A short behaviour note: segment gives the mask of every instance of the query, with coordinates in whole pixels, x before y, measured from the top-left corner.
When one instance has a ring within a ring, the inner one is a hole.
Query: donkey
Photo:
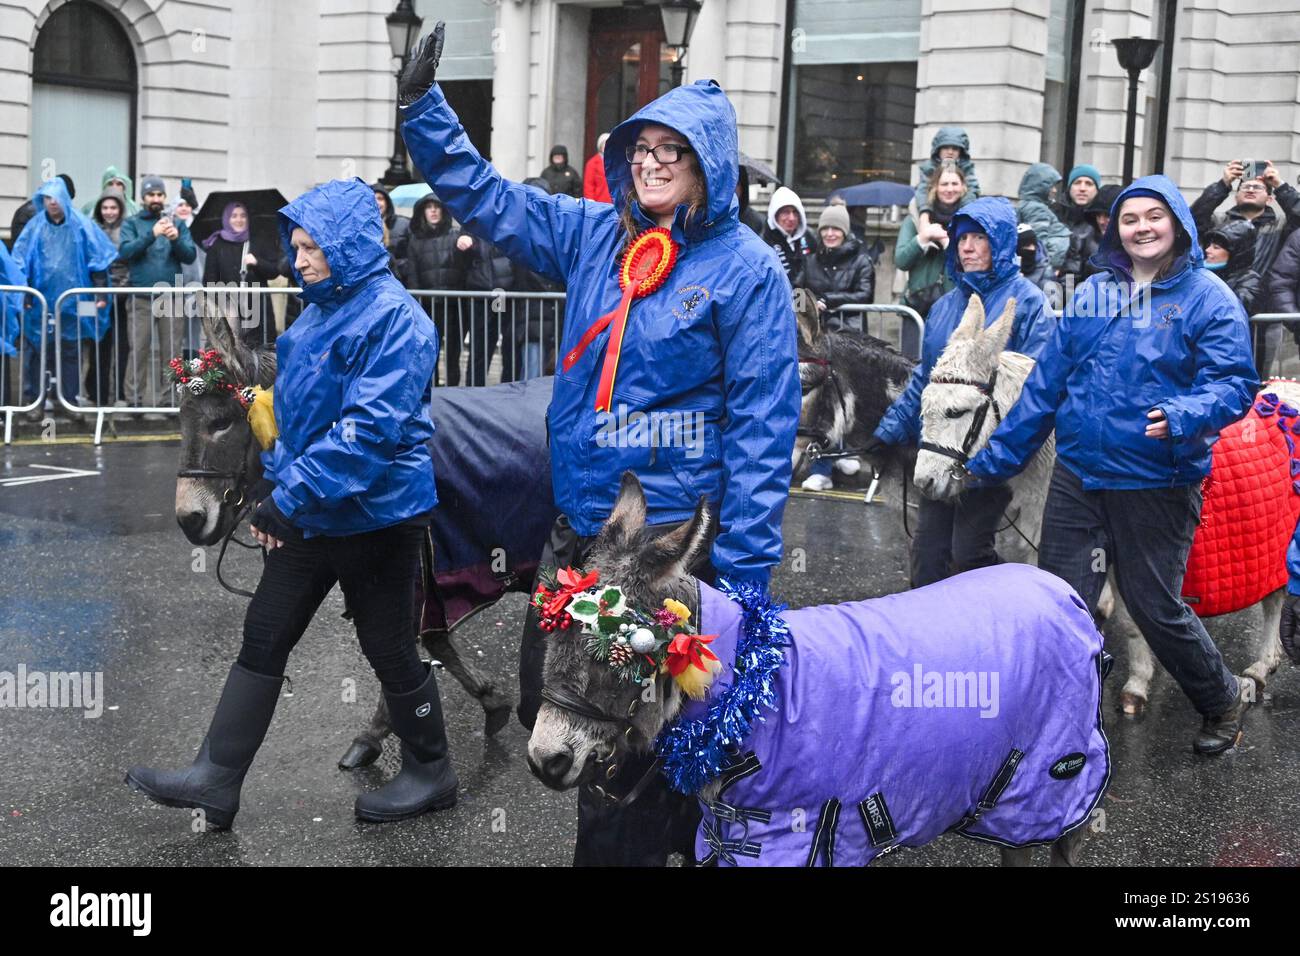
[[[638,620],[657,620],[670,599],[683,605],[718,659],[714,682],[689,700],[668,658],[635,681],[620,669],[627,657],[592,650],[621,628],[562,620],[547,639],[542,706],[527,751],[531,770],[558,791],[592,783],[600,767],[654,747],[673,787],[697,795],[704,813],[695,852],[703,861],[741,865],[862,864],[898,846],[919,846],[950,830],[1002,846],[1004,864],[1026,865],[1033,845],[1050,844],[1053,865],[1076,864],[1085,828],[1109,781],[1109,756],[1098,709],[1106,658],[1091,617],[1065,582],[1024,564],[980,569],[910,592],[864,601],[784,612],[750,584],[716,590],[686,572],[709,545],[715,519],[703,498],[689,523],[658,539],[645,533],[646,506],[640,483],[630,471],[583,570],[606,612],[612,587],[622,590],[614,608],[630,608]],[[933,673],[964,674],[972,697],[976,669],[1003,679],[978,715],[960,690],[950,699],[921,701],[921,681],[937,693]],[[936,628],[937,613],[956,606],[963,608],[962,628]],[[649,636],[638,629],[628,644],[643,653]],[[581,593],[571,606],[575,618],[583,606]]]
[[[1025,356],[1004,350],[1014,322],[1014,302],[1009,302],[1001,318],[985,330],[983,304],[973,295],[962,321],[936,365],[922,399],[922,448],[915,462],[915,484],[928,497],[943,501],[961,491],[952,467],[962,448],[969,459],[985,446],[1003,415],[1014,405],[1034,363]],[[1013,560],[1035,562],[1044,505],[1055,460],[1055,439],[1051,435],[1020,475],[1010,482],[1015,494],[1006,519],[1022,541]],[[1155,659],[1119,595],[1112,571],[1098,612],[1127,644],[1130,673],[1120,695],[1120,708],[1127,716],[1139,716],[1145,709],[1155,668]],[[1261,694],[1282,657],[1278,626],[1284,594],[1280,588],[1251,608],[1209,619],[1206,623],[1234,621],[1247,614],[1252,625],[1262,616],[1264,629],[1258,632],[1252,663],[1244,672]],[[1278,383],[1268,386],[1287,402],[1300,402],[1300,384]],[[993,388],[981,390],[979,383],[993,382]],[[1008,557],[1000,541],[999,554]]]
[[[241,404],[230,392],[209,391],[196,395],[182,391],[179,409],[181,448],[175,503],[176,518],[187,539],[194,545],[211,546],[233,536],[250,503],[244,500],[245,493],[262,475],[260,449]],[[508,722],[511,702],[490,679],[463,658],[447,630],[425,629],[419,638],[426,652],[437,661],[484,707],[486,734],[493,735]],[[249,349],[234,335],[228,322],[220,316],[207,316],[202,323],[208,339],[239,386],[273,387],[276,373],[275,348]],[[367,729],[358,735],[339,763],[341,769],[350,770],[372,764],[382,752],[382,741],[393,731],[382,694]],[[427,590],[432,579],[432,567],[423,578]]]

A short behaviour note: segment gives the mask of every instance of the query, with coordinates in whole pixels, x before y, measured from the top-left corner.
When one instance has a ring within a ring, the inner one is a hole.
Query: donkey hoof
[[[338,763],[339,769],[347,771],[361,768],[373,764],[382,753],[382,748],[366,738],[358,737],[352,743],[348,750]]]
[[[509,722],[512,710],[511,705],[507,702],[485,710],[485,735],[492,738],[505,727]]]
[[[1143,715],[1147,703],[1146,698],[1131,691],[1123,691],[1120,696],[1119,704],[1121,713],[1127,717],[1139,717]]]

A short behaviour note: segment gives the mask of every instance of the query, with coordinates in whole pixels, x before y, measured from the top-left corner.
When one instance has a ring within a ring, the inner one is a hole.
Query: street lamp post
[[[411,0],[399,0],[396,9],[385,18],[392,53],[399,61],[397,76],[399,80],[408,62],[411,50],[419,36],[423,21],[415,12]],[[401,131],[402,115],[400,106],[395,110],[394,149],[389,166],[381,181],[389,188],[414,181],[407,163],[407,151]]]
[[[682,85],[684,73],[683,59],[687,52],[692,33],[704,0],[662,0],[660,7],[666,42],[668,46],[675,48],[676,54],[671,69],[671,80],[673,88]]]
[[[1129,80],[1123,170],[1123,184],[1127,186],[1133,178],[1138,81],[1140,73],[1150,66],[1161,41],[1144,38],[1131,37],[1112,41],[1121,67],[1127,71]]]

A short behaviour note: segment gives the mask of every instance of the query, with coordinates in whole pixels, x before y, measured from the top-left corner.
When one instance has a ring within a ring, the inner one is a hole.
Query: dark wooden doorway
[[[670,83],[670,68],[660,14],[656,6],[640,9],[606,8],[593,10],[589,31],[587,103],[583,161],[594,153],[597,138],[667,91]]]

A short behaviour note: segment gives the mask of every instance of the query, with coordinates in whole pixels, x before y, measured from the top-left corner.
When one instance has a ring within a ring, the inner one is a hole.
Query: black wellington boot
[[[208,826],[214,829],[229,829],[239,808],[241,786],[245,775],[266,734],[279,698],[283,678],[257,674],[236,663],[231,668],[206,736],[191,766],[182,770],[161,770],[133,766],[126,774],[125,782],[154,801],[167,806],[204,810]]]
[[[1205,717],[1201,729],[1194,738],[1193,748],[1196,753],[1208,756],[1218,755],[1238,745],[1243,735],[1243,718],[1253,701],[1253,696],[1248,693],[1254,686],[1247,687],[1247,680],[1238,678],[1239,689],[1237,702],[1234,707],[1225,713],[1214,717]]]
[[[415,690],[404,694],[394,694],[384,691],[393,730],[401,740],[402,765],[399,774],[380,789],[358,796],[355,806],[355,816],[361,821],[386,822],[404,819],[429,811],[451,808],[457,801],[458,780],[447,753],[447,743],[436,679],[431,666],[425,683]]]

